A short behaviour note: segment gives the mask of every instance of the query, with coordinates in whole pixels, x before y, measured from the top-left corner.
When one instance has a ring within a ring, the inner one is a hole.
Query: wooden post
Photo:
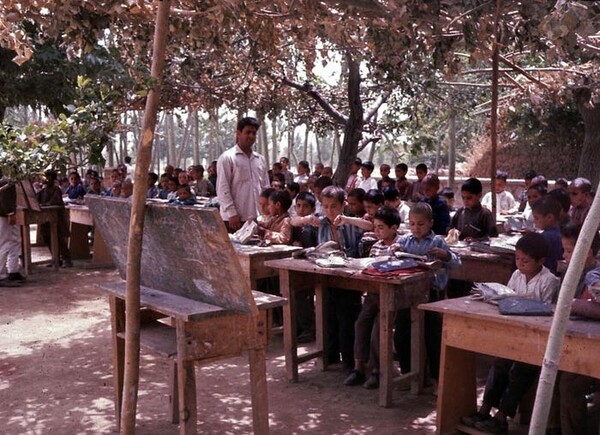
[[[135,425],[139,378],[140,348],[140,280],[141,258],[143,231],[147,185],[147,175],[152,155],[152,146],[161,92],[166,48],[168,36],[168,23],[170,0],[165,0],[157,3],[157,12],[154,35],[151,75],[155,82],[147,97],[142,129],[136,161],[135,179],[132,206],[127,255],[126,323],[125,361],[124,380],[121,420],[121,434],[135,434]]]
[[[498,105],[498,92],[499,70],[499,47],[498,40],[500,11],[502,4],[502,0],[497,0],[494,22],[495,29],[494,32],[492,60],[492,85],[490,130],[491,140],[491,169],[490,167],[492,211],[495,220],[497,212],[496,195],[495,191],[496,185],[496,170],[497,148],[497,133],[498,117],[497,113]]]
[[[562,347],[565,333],[571,310],[571,304],[585,263],[585,259],[591,247],[594,236],[600,224],[600,197],[598,193],[599,185],[592,205],[583,225],[564,279],[561,286],[544,356],[542,368],[538,384],[530,429],[530,434],[541,434],[545,433]]]

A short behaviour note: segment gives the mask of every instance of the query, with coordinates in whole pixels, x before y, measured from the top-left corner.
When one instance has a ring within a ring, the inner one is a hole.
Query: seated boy
[[[479,410],[473,414],[462,418],[462,423],[485,432],[497,433],[506,432],[508,428],[507,417],[514,417],[518,404],[523,396],[537,379],[540,371],[540,367],[500,358],[495,358],[487,378],[482,404]],[[549,248],[546,240],[542,234],[530,232],[526,234],[517,242],[515,256],[517,269],[510,278],[508,285],[519,296],[547,302],[551,302],[559,288],[559,279],[550,272],[543,264]],[[492,407],[498,409],[493,418],[490,413]]]
[[[594,378],[567,372],[559,372],[557,380],[560,411],[560,419],[561,433],[565,435],[576,435],[588,433],[588,410],[586,395],[600,391],[600,381]],[[596,321],[600,320],[600,296],[597,292],[591,293],[590,289],[595,286],[600,286],[600,266],[595,258],[600,248],[600,236],[596,233],[593,239],[591,247],[587,254],[582,275],[576,291],[571,310],[572,314],[588,318]],[[571,261],[574,249],[582,226],[570,223],[562,229],[562,242],[564,250],[564,257],[567,264]]]
[[[316,202],[315,209],[317,214],[322,214],[321,201],[321,193],[323,189],[329,186],[333,185],[333,180],[330,178],[325,176],[321,176],[316,179],[314,184],[312,188],[312,192],[317,200]]]
[[[400,192],[394,187],[388,187],[383,190],[384,198],[384,205],[397,209],[399,213],[402,223],[408,222],[410,208],[401,198]]]
[[[402,201],[410,201],[411,197],[410,198],[412,187],[410,181],[406,177],[408,170],[408,166],[404,163],[400,163],[395,166],[396,183],[396,187],[400,194]]]
[[[270,214],[269,201],[270,195],[276,190],[272,188],[267,188],[262,190],[259,196],[258,201],[258,209],[259,215],[257,218],[257,222],[259,225],[264,222],[268,221],[270,218]]]
[[[552,273],[557,274],[557,263],[563,258],[563,250],[561,240],[559,224],[560,204],[552,197],[547,195],[533,204],[532,211],[535,227],[541,230],[541,234],[545,237],[549,247],[544,264]]]
[[[361,293],[341,288],[328,288],[328,306],[327,310],[329,353],[325,356],[329,363],[339,361],[340,352],[345,373],[349,374],[354,365],[353,347],[354,339],[354,323],[360,310],[361,302]],[[336,218],[341,215],[345,201],[345,193],[343,189],[337,186],[329,186],[322,190],[322,204],[324,216],[320,217],[310,216],[301,218],[297,217],[292,219],[292,225],[297,226],[309,224],[318,227],[318,244],[330,241],[335,241],[348,257],[359,257],[359,244],[363,231],[356,226],[344,224],[336,224]]]
[[[292,199],[292,204],[288,212],[291,218],[292,217],[296,216],[296,198],[297,196],[300,192],[300,186],[299,184],[292,181],[292,182],[286,184],[285,189],[288,193]]]
[[[383,183],[386,183],[390,185],[395,185],[395,180],[390,177],[391,168],[390,165],[384,163],[380,165],[380,173],[381,177],[379,181],[377,183],[377,188],[382,191],[383,191]]]
[[[448,204],[439,197],[438,193],[440,186],[440,182],[438,176],[434,174],[427,174],[422,181],[423,197],[422,201],[423,201],[429,204],[432,210],[433,222],[433,233],[440,235],[446,235],[450,225],[450,216]]]
[[[569,187],[569,191],[571,202],[571,207],[569,213],[572,222],[576,224],[583,224],[584,220],[588,213],[592,203],[593,197],[591,192],[592,188],[590,181],[584,178],[577,178],[572,181]]]
[[[268,203],[270,218],[259,223],[258,233],[261,238],[274,244],[290,244],[292,237],[292,228],[289,215],[287,211],[291,205],[292,200],[286,191],[274,190],[269,196]]]
[[[159,188],[155,185],[158,180],[158,174],[157,174],[153,172],[149,172],[148,175],[148,187],[147,191],[146,198],[154,198],[158,197],[159,193]]]
[[[305,225],[303,226],[296,226],[292,227],[292,240],[291,244],[295,246],[300,246],[304,248],[312,247],[317,245],[317,232],[316,227],[309,225]],[[314,215],[315,211],[315,205],[316,199],[310,192],[300,192],[296,198],[296,211],[298,217],[305,217]]]
[[[367,192],[372,189],[376,189],[378,188],[376,179],[372,177],[372,173],[374,169],[374,164],[370,161],[366,161],[361,164],[361,170],[362,180],[358,186],[356,186],[360,188]]]
[[[424,179],[427,175],[428,171],[427,164],[421,163],[416,166],[415,171],[416,171],[417,181],[413,182],[411,186],[411,192],[409,200],[413,202],[418,202],[424,199],[425,197],[422,183]]]
[[[451,223],[451,227],[457,229],[460,233],[459,240],[468,242],[487,239],[498,235],[495,220],[490,210],[483,207],[480,201],[482,196],[482,183],[476,178],[470,178],[465,181],[461,187],[461,195],[463,203],[463,207],[459,208],[453,217]]]
[[[506,190],[508,175],[505,171],[497,171],[495,184],[496,200],[496,206],[499,213],[504,214],[514,213],[518,209],[518,205],[516,204],[512,193]],[[492,199],[491,192],[487,192],[482,201],[483,206],[491,210],[492,206]]]
[[[169,204],[176,205],[196,205],[196,197],[192,194],[190,186],[185,184],[179,186],[177,192],[177,196],[175,199],[169,200]]]
[[[537,183],[532,185],[528,188],[527,195],[527,205],[523,213],[523,216],[527,222],[533,223],[533,216],[531,208],[533,204],[547,194],[547,188],[542,184]]]
[[[441,260],[445,267],[436,271],[432,279],[429,294],[429,301],[434,302],[444,298],[444,293],[448,280],[448,269],[460,265],[460,259],[457,254],[451,251],[445,242],[444,238],[433,233],[433,216],[431,208],[427,203],[421,202],[413,205],[409,215],[409,226],[411,234],[402,235],[397,242],[405,252],[418,255],[425,255],[429,258]],[[437,313],[425,312],[425,344],[431,378],[437,381],[439,374],[439,369],[441,345],[442,317]],[[402,309],[397,314],[394,341],[396,346],[396,350],[399,355],[401,369],[403,373],[408,373],[410,369],[411,339],[411,328],[410,309]]]
[[[366,212],[363,201],[366,193],[363,189],[355,188],[348,193],[346,203],[347,201],[347,205],[343,214],[350,217],[363,217]]]

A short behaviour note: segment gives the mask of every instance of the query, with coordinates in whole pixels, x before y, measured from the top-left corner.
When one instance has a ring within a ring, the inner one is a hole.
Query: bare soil
[[[38,264],[23,286],[16,288],[0,288],[0,434],[55,434],[110,433],[115,431],[109,311],[107,300],[96,284],[120,280],[115,270],[88,269],[86,262],[76,260],[74,268],[54,271]],[[268,372],[271,432],[275,434],[394,434],[401,433],[422,434],[435,432],[435,397],[430,394],[415,396],[403,391],[395,391],[394,407],[386,409],[377,406],[377,391],[367,391],[360,387],[343,387],[341,367],[335,365],[331,371],[321,372],[312,362],[301,366],[301,382],[291,384],[286,380],[281,336],[275,335],[268,351]],[[244,434],[252,432],[251,407],[247,361],[245,356],[197,368],[197,381],[199,434]],[[160,356],[143,352],[138,407],[138,434],[177,434],[179,429],[168,421],[168,362]]]

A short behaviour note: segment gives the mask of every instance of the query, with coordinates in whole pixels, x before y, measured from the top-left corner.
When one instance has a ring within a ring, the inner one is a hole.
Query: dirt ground
[[[120,280],[115,270],[89,269],[85,261],[75,261],[75,268],[56,271],[37,265],[25,284],[18,288],[0,288],[0,434],[55,434],[110,433],[115,431],[109,312],[107,299],[96,286],[100,283]],[[267,354],[271,430],[273,434],[362,434],[431,433],[435,431],[435,397],[430,394],[414,396],[407,392],[395,391],[393,408],[385,409],[377,406],[377,391],[367,391],[360,387],[343,387],[341,367],[336,366],[330,371],[322,372],[310,362],[301,366],[301,382],[293,384],[286,380],[281,336],[275,336]],[[246,357],[241,357],[197,368],[199,434],[251,434],[251,405],[249,393],[249,376]],[[168,362],[161,357],[143,352],[138,409],[138,434],[177,434],[179,429],[168,421]]]

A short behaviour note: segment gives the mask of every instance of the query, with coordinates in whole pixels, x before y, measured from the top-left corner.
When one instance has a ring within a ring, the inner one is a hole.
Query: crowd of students
[[[462,207],[454,209],[454,193],[448,188],[442,189],[438,175],[429,173],[423,164],[417,166],[417,181],[411,183],[406,179],[407,165],[401,164],[395,166],[396,180],[389,177],[391,166],[381,165],[381,180],[372,179],[373,163],[355,160],[346,187],[335,186],[331,177],[317,173],[310,174],[308,162],[301,162],[293,182],[286,182],[287,158],[273,168],[272,187],[264,190],[260,201],[259,236],[272,242],[308,247],[332,240],[337,242],[348,257],[388,255],[398,250],[439,260],[444,264],[431,281],[430,301],[465,295],[473,284],[448,280],[448,270],[460,264],[460,258],[445,241],[444,236],[451,230],[458,231],[460,241],[482,241],[498,235],[496,220],[490,210],[492,193],[483,194],[483,184],[476,178],[467,179],[461,186]],[[591,205],[593,195],[590,182],[580,177],[570,183],[559,179],[549,192],[547,179],[530,171],[526,175],[524,189],[516,199],[506,189],[507,173],[498,171],[495,191],[497,208],[501,214],[521,213],[531,226],[516,244],[515,270],[508,284],[519,296],[555,303],[559,288],[558,265],[561,260],[569,261],[583,221]],[[359,385],[369,389],[379,387],[378,298],[344,289],[341,282],[339,288],[330,289],[328,304],[329,361],[342,361],[345,374],[344,385]],[[508,429],[507,417],[515,416],[518,402],[539,376],[539,367],[503,359],[495,359],[490,370],[481,407],[478,412],[463,419],[464,423],[485,432],[502,433]],[[585,433],[585,396],[600,388],[598,380],[561,372],[558,380],[555,429],[567,434]],[[588,289],[600,282],[600,267],[595,257],[600,246],[600,239],[596,236],[572,308],[574,313],[600,320],[600,300],[594,299]],[[426,348],[431,380],[438,378],[441,337],[441,316],[428,311],[425,321]],[[394,343],[402,372],[410,371],[410,313],[401,311],[397,313]],[[398,230],[402,223],[408,224],[409,233],[400,235]],[[300,330],[299,342],[308,341],[306,330]]]

